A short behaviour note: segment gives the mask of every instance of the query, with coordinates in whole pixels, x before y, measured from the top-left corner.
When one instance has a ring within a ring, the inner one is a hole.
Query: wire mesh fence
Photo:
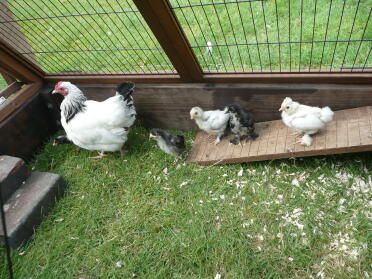
[[[371,49],[372,45],[372,32],[371,13],[372,1],[352,0],[245,0],[232,1],[170,0],[170,2],[204,71],[209,72],[268,72],[281,71],[285,72],[330,71],[368,71],[372,65]]]
[[[70,1],[56,0],[35,0],[31,1],[13,0],[0,0],[0,32],[5,40],[12,43],[25,56],[35,61],[48,73],[80,73],[97,72],[109,74],[117,73],[158,74],[173,72],[174,68],[140,14],[136,9],[132,1],[112,0],[74,0]],[[13,32],[16,23],[22,32]],[[7,7],[11,11],[11,15],[7,11]]]
[[[371,14],[372,0],[169,0],[170,5],[180,24],[203,71],[207,73],[274,72],[363,72],[372,71],[372,41]],[[34,0],[30,1],[16,0],[0,0],[0,33],[3,39],[11,43],[21,53],[39,65],[48,73],[69,74],[85,74],[89,73],[110,74],[126,73],[139,74],[154,74],[175,73],[176,70],[132,1],[128,0]]]

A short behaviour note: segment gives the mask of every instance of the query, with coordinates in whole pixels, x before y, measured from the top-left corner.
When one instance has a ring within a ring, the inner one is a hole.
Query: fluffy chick
[[[167,132],[161,129],[152,129],[150,132],[149,138],[152,139],[156,140],[157,144],[161,150],[168,154],[175,156],[178,158],[186,148],[185,143],[184,137],[181,135],[174,135]]]
[[[233,104],[225,107],[224,112],[229,115],[229,127],[231,132],[235,137],[229,141],[235,145],[240,143],[241,138],[250,138],[254,140],[259,136],[253,131],[255,130],[254,123],[254,119],[252,114],[248,111],[242,108],[238,104]]]
[[[329,107],[323,107],[323,108],[307,106],[294,101],[290,98],[286,97],[283,102],[279,110],[282,112],[281,116],[284,123],[289,127],[293,129],[301,136],[307,135],[300,140],[301,144],[309,146],[313,142],[310,136],[316,133],[325,126],[328,122],[332,121],[334,113]]]
[[[215,144],[218,144],[221,140],[221,139],[226,133],[227,127],[229,120],[229,115],[220,110],[203,111],[200,107],[193,107],[190,111],[190,115],[191,119],[194,119],[198,127],[206,132],[211,135],[216,136]]]

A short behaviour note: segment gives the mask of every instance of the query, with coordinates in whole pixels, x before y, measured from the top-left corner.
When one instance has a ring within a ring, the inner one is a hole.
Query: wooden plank
[[[23,159],[28,160],[35,155],[35,151],[41,146],[57,131],[56,122],[51,119],[49,111],[39,95],[35,95],[24,103],[6,119],[4,121],[0,121],[0,154],[5,154],[18,157]]]
[[[273,121],[271,127],[269,136],[268,140],[267,151],[265,152],[270,153],[275,153],[276,148],[278,140],[278,135],[280,130],[283,125],[281,122],[281,120],[276,120],[278,121]]]
[[[337,147],[337,136],[336,125],[336,121],[332,121],[332,122],[327,124],[327,127],[325,131],[326,137],[326,148],[328,149]]]
[[[123,82],[129,81],[137,83],[163,84],[165,83],[169,84],[178,83],[183,83],[183,81],[178,74],[168,74],[156,75],[150,74],[146,75],[124,74],[118,74],[102,75],[101,73],[97,73],[97,75],[58,75],[52,75],[50,74],[45,76],[44,79],[49,82],[57,82],[63,80],[68,80],[73,83],[80,84],[99,84],[100,87],[103,84],[117,84]]]
[[[184,81],[199,82],[203,81],[202,71],[198,62],[178,21],[167,0],[133,0],[138,9],[169,58],[179,74]]]
[[[359,125],[358,121],[351,120],[349,121],[348,122],[348,138],[349,146],[355,146],[360,145],[360,134]]]
[[[31,61],[26,58],[22,55],[18,53],[15,49],[0,38],[0,62],[1,60],[0,68],[1,72],[5,72],[7,74],[17,78],[23,81],[41,82],[41,81],[45,74],[40,68]]]
[[[0,71],[0,74],[8,85],[10,85],[15,82],[16,82],[16,79],[14,78],[8,74],[4,72],[2,74]]]
[[[165,129],[190,130],[199,130],[189,116],[190,107],[199,106],[206,110],[221,108],[230,103],[238,103],[243,107],[251,110],[258,122],[280,119],[279,107],[285,96],[292,96],[294,100],[307,105],[330,106],[334,110],[338,110],[368,105],[372,106],[372,86],[367,85],[291,84],[204,84],[189,83],[173,84],[160,82],[147,84],[143,82],[136,83],[136,89],[133,95],[139,115],[143,118],[145,127],[157,127]],[[112,96],[117,84],[77,84],[88,98],[99,101],[104,100]],[[125,81],[132,80],[128,77]]]
[[[197,157],[200,150],[202,146],[202,134],[200,133],[198,133],[193,143],[192,148],[189,154],[189,160],[191,161],[196,160]]]
[[[1,91],[0,92],[0,97],[2,96],[7,97],[13,94],[17,91],[22,87],[23,83],[19,82],[14,82],[7,87]]]
[[[225,144],[218,147],[213,147],[207,146],[208,150],[208,156],[204,156],[202,160],[194,161],[204,165],[222,163],[234,163],[278,159],[282,158],[299,157],[345,153],[367,151],[372,151],[372,116],[368,113],[372,112],[372,106],[369,107],[338,111],[335,113],[335,120],[328,124],[319,134],[313,135],[313,144],[308,147],[297,148],[297,146],[293,148],[294,136],[289,135],[294,131],[287,129],[281,121],[274,121],[257,123],[257,131],[261,136],[255,141],[251,141],[246,145],[242,147],[238,146],[234,146],[233,151],[227,149]],[[368,116],[369,123],[365,121]],[[223,161],[217,160],[223,158]]]
[[[41,88],[42,84],[40,83],[33,83],[25,85],[12,96],[8,98],[5,102],[0,105],[0,122],[4,120],[8,117],[28,100],[32,97],[37,94],[38,90]]]
[[[259,145],[257,153],[257,155],[261,155],[266,154],[267,149],[268,145],[269,136],[271,132],[272,127],[271,123],[267,125],[261,128],[263,129],[259,130],[260,134],[259,141]]]
[[[220,74],[218,73],[204,74],[203,78],[205,82],[218,83],[266,83],[311,83],[356,84],[372,84],[372,73],[350,72],[346,73],[338,72],[329,73],[325,72],[311,73],[312,72],[297,73],[270,72],[272,73],[226,73]]]

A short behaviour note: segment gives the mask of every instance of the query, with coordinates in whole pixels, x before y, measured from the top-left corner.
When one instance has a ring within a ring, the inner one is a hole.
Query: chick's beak
[[[280,113],[282,111],[284,111],[284,109],[285,108],[281,107],[279,109]]]

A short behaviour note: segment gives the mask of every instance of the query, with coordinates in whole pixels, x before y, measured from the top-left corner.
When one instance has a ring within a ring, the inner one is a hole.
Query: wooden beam
[[[212,83],[324,83],[347,84],[372,84],[372,72],[347,72],[349,73],[341,72],[326,72],[314,73],[308,72],[310,73],[265,73],[225,74],[205,74],[204,77],[205,82]]]
[[[162,47],[176,69],[181,78],[185,82],[201,82],[203,78],[202,71],[198,62],[180,25],[167,0],[134,0],[135,4],[147,23]]]
[[[122,82],[129,81],[137,83],[178,83],[182,82],[180,76],[176,74],[160,75],[104,75],[97,73],[97,75],[47,75],[43,78],[47,81],[52,82],[57,82],[63,80],[70,81],[74,83],[88,83],[113,84],[117,84]]]
[[[15,82],[16,80],[16,79],[4,72],[2,74],[0,71],[0,76],[1,74],[3,78],[8,85],[9,85]]]
[[[41,82],[36,82],[34,83],[26,84],[12,96],[7,99],[4,103],[0,105],[0,123],[8,117],[16,110],[28,100],[32,97],[37,94],[38,90],[41,88],[42,84]]]
[[[22,82],[14,82],[7,87],[1,91],[0,92],[0,97],[7,97],[11,95],[21,88],[23,84]]]
[[[26,58],[18,52],[14,48],[4,41],[5,40],[0,39],[0,68],[1,72],[5,72],[7,74],[17,78],[23,81],[41,82],[42,79],[45,74],[43,70],[42,70],[36,65],[31,61]]]

